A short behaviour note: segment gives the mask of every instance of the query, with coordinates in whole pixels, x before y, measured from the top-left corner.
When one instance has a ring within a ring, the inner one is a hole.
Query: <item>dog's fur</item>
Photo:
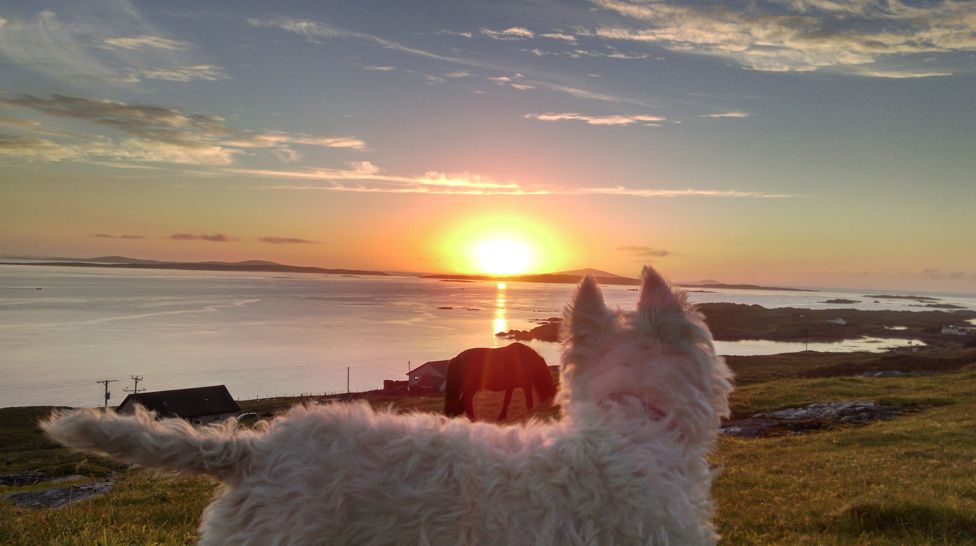
[[[714,352],[711,335],[682,292],[673,291],[656,272],[646,267],[636,312],[609,311],[595,281],[585,277],[565,312],[560,421],[501,426],[420,413],[404,415],[372,410],[366,403],[294,408],[262,431],[238,431],[234,423],[197,429],[181,420],[160,420],[140,409],[132,418],[88,409],[57,414],[41,425],[51,437],[67,446],[154,468],[213,476],[226,485],[203,515],[200,544],[713,544],[718,539],[711,523],[710,470],[705,457],[716,439],[720,417],[727,415],[732,373]]]

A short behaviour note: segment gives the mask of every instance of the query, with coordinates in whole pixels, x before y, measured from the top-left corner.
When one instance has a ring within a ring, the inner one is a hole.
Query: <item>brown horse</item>
[[[550,399],[555,395],[555,387],[548,367],[544,359],[530,347],[520,343],[513,343],[503,348],[476,348],[463,351],[449,362],[446,381],[445,415],[454,417],[461,414],[463,410],[471,420],[474,420],[473,398],[478,390],[505,391],[505,397],[499,420],[505,420],[514,388],[522,388],[529,411],[533,406],[533,386],[538,390],[542,401]]]

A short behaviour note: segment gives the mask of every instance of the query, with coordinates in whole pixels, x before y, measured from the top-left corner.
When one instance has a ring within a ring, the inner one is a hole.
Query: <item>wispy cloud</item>
[[[142,78],[180,82],[188,82],[194,80],[198,80],[215,81],[229,79],[229,76],[225,73],[221,67],[209,65],[197,65],[191,66],[164,68],[158,68],[141,71],[140,74]]]
[[[379,168],[369,162],[350,162],[348,169],[313,169],[291,170],[247,169],[227,169],[231,173],[283,179],[315,181],[324,182],[328,184],[313,186],[272,186],[271,189],[292,189],[373,192],[410,193],[434,193],[511,194],[530,194],[516,183],[495,181],[481,176],[468,173],[448,174],[430,170],[421,176],[405,176],[386,174]]]
[[[290,170],[246,169],[225,169],[234,174],[293,181],[300,180],[317,184],[281,184],[258,187],[264,189],[287,191],[320,191],[382,193],[415,193],[461,195],[555,195],[576,196],[597,195],[654,198],[702,197],[709,198],[785,199],[804,197],[800,195],[768,192],[687,188],[683,189],[664,189],[630,188],[622,186],[580,188],[552,185],[525,186],[515,181],[498,181],[471,173],[448,174],[430,171],[421,176],[408,176],[387,174],[373,164],[366,162],[357,162],[344,169],[312,169]]]
[[[569,193],[577,195],[609,195],[654,198],[698,197],[721,198],[777,199],[801,198],[806,196],[794,194],[732,190],[721,190],[688,188],[684,189],[653,189],[631,188],[620,186],[613,187],[597,187],[583,188]]]
[[[0,56],[21,69],[35,72],[73,87],[117,87],[135,84],[145,79],[162,79],[178,82],[197,80],[213,81],[229,78],[221,67],[193,62],[190,43],[166,37],[142,19],[137,9],[126,0],[117,0],[113,2],[97,3],[83,9],[76,3],[65,4],[59,13],[44,9],[31,18],[19,19],[5,19],[0,28]],[[136,31],[132,36],[117,36],[119,27]]]
[[[363,65],[363,69],[367,71],[385,72],[392,71],[396,70],[396,67],[391,65],[373,66],[367,65]]]
[[[752,116],[752,114],[747,112],[741,111],[726,111],[715,113],[705,114],[698,116],[699,118],[712,119],[742,119],[747,118]]]
[[[477,68],[499,72],[508,72],[508,67],[482,60],[442,54],[406,45],[374,35],[340,28],[325,22],[285,17],[269,18],[249,18],[248,23],[255,27],[276,28],[300,36],[313,43],[322,43],[327,40],[338,39],[351,39],[410,55],[437,60],[466,67]],[[623,98],[551,81],[540,78],[518,82],[525,91],[525,86],[532,86],[537,89],[543,89],[580,98],[606,102],[644,104],[641,100]],[[520,27],[513,27],[502,32],[517,29],[508,35],[517,38],[521,30],[532,33]]]
[[[91,236],[94,238],[121,239],[135,240],[140,239],[145,239],[145,236],[141,235],[125,234],[118,235],[106,233],[96,233]]]
[[[590,125],[603,126],[626,126],[638,124],[653,126],[659,126],[660,122],[667,121],[667,118],[660,116],[638,115],[616,115],[596,116],[570,112],[566,113],[531,113],[524,116],[527,119],[550,122],[559,121],[580,121]]]
[[[46,98],[29,95],[0,98],[0,104],[30,109],[50,116],[80,120],[126,134],[131,138],[116,139],[103,135],[79,135],[61,134],[62,138],[55,140],[31,137],[8,137],[0,143],[1,153],[42,161],[82,160],[93,158],[203,165],[229,165],[246,150],[266,150],[280,158],[293,159],[298,153],[292,148],[297,145],[362,151],[368,147],[361,139],[343,136],[323,136],[273,131],[257,132],[229,128],[221,116],[199,113],[188,113],[177,109],[151,105],[55,95]],[[40,128],[24,127],[28,131],[44,131]]]
[[[870,77],[896,79],[911,79],[922,78],[943,77],[952,76],[953,72],[943,71],[908,71],[886,70],[858,70],[853,73],[855,74]]]
[[[218,242],[222,243],[239,241],[238,240],[221,233],[207,234],[175,233],[168,237],[172,240],[185,241],[195,241]]]
[[[260,242],[277,245],[290,244],[319,244],[319,241],[309,240],[300,238],[288,237],[280,237],[266,236],[259,239]]]
[[[483,35],[496,40],[520,40],[533,38],[536,35],[531,31],[523,27],[510,27],[506,29],[498,31],[485,28],[480,28],[480,33]]]
[[[627,253],[639,258],[651,258],[656,257],[658,258],[670,256],[672,254],[670,251],[647,246],[629,245],[624,245],[617,248],[618,251]]]
[[[473,32],[461,31],[443,30],[439,30],[434,32],[435,35],[443,35],[456,36],[466,38],[473,38]]]
[[[142,35],[144,36],[127,37],[107,38],[103,40],[103,47],[133,50],[137,50],[145,48],[152,48],[168,50],[185,50],[191,48],[190,43],[158,36],[154,36]]]
[[[925,279],[938,280],[965,280],[976,281],[976,273],[974,273],[963,271],[945,271],[939,268],[925,268],[917,276]]]
[[[675,51],[713,55],[731,59],[750,69],[769,71],[809,71],[827,67],[840,68],[870,65],[895,57],[924,53],[940,54],[957,51],[976,51],[976,3],[951,1],[916,4],[897,2],[810,0],[752,3],[748,9],[739,10],[721,5],[701,5],[661,0],[594,0],[597,6],[636,22],[638,27],[610,25],[597,28],[593,34],[604,39],[651,43]],[[861,75],[885,77],[886,70],[879,69],[857,72]],[[943,75],[945,71],[923,70],[916,77]]]
[[[554,33],[544,33],[539,35],[540,37],[545,38],[551,39],[558,40],[570,43],[575,43],[577,40],[575,36],[568,34],[556,32]]]

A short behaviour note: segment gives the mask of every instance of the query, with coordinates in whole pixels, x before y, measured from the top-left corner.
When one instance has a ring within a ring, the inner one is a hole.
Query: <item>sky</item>
[[[169,2],[5,0],[0,6],[0,255],[85,257],[116,255],[168,260],[272,260],[288,264],[419,272],[545,272],[591,267],[633,277],[649,262],[673,279],[976,293],[976,2],[904,2],[791,0],[707,3],[628,0],[489,2]]]

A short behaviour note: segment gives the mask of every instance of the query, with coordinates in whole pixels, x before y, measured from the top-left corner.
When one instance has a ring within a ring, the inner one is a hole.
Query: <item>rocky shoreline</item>
[[[768,308],[762,306],[730,303],[706,303],[699,306],[715,339],[721,341],[759,340],[782,341],[838,341],[868,337],[907,339],[921,339],[928,343],[945,343],[948,338],[940,332],[947,325],[968,326],[967,320],[976,319],[976,312],[970,310],[940,311],[904,311],[841,309]],[[540,321],[540,325],[530,330],[512,330],[496,333],[500,337],[522,341],[537,340],[557,343],[559,337],[560,318],[552,317]]]

